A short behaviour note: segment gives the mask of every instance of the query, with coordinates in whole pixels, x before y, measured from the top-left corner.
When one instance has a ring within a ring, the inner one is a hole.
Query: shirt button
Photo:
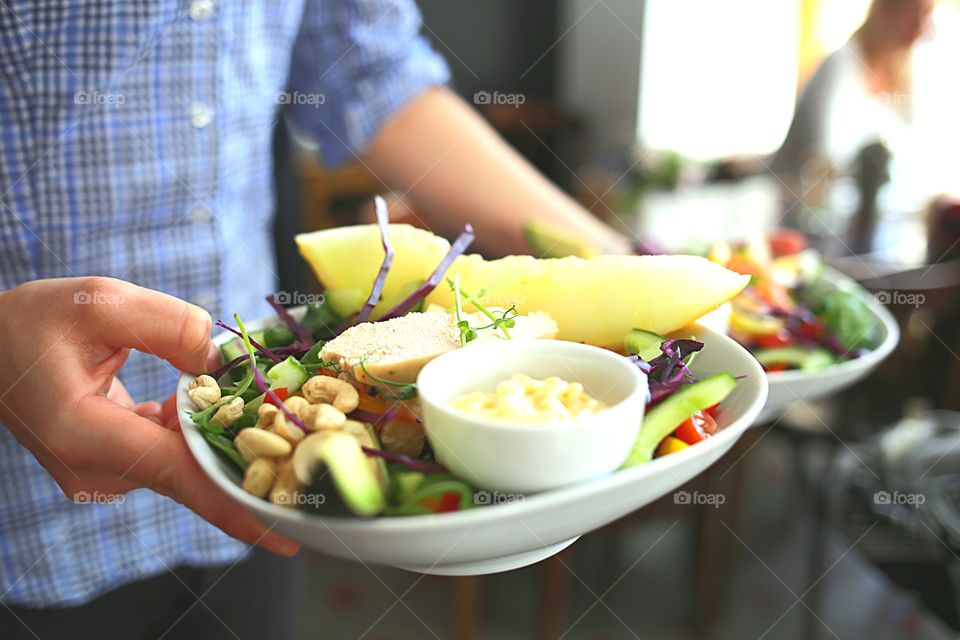
[[[189,108],[189,115],[192,126],[198,129],[207,127],[213,121],[213,112],[212,108],[205,104],[197,102],[193,102]]]
[[[208,19],[214,14],[215,6],[212,0],[196,0],[189,6],[188,13],[191,19],[198,22],[204,21]]]
[[[200,223],[209,222],[213,217],[213,212],[205,206],[197,206],[188,211],[187,215],[187,219],[196,223]]]

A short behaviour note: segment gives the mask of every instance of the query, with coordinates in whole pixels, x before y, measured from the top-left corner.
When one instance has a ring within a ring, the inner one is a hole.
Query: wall
[[[637,126],[641,53],[640,35],[643,30],[643,0],[562,0],[558,33],[563,34],[559,46],[558,74],[559,78],[558,96],[562,104],[584,117],[592,143],[588,155],[597,160],[618,153],[634,136]]]

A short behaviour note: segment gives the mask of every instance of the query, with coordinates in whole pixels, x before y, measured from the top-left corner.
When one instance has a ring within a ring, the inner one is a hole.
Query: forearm
[[[477,247],[494,254],[529,252],[523,236],[523,226],[533,218],[553,223],[609,252],[627,252],[629,242],[590,214],[547,180],[499,137],[488,124],[456,95],[445,89],[433,89],[423,94],[383,128],[364,154],[364,162],[391,188],[399,191],[413,208],[424,216],[432,229],[447,235],[456,234],[467,221],[477,229]]]

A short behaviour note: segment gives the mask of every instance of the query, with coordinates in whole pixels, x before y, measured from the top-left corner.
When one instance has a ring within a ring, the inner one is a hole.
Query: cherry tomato
[[[806,237],[800,232],[792,229],[778,229],[773,231],[768,235],[768,239],[771,251],[774,257],[777,257],[796,254],[806,249],[807,245]]]
[[[698,416],[696,414],[683,422],[674,432],[675,437],[688,445],[696,444],[704,439],[704,435],[698,427],[699,420],[695,423],[694,419]]]
[[[702,432],[708,435],[712,435],[716,433],[719,428],[713,414],[711,414],[709,409],[706,411],[698,412],[700,421],[699,428]],[[716,405],[710,409],[716,410]]]
[[[774,364],[767,365],[763,368],[767,372],[779,372],[788,370],[789,366],[785,364],[781,363],[776,363]]]
[[[715,410],[717,405],[715,405],[703,411],[698,411],[682,423],[674,432],[675,437],[688,445],[692,445],[703,440],[717,431],[718,426],[710,411]]]
[[[438,513],[450,512],[459,510],[461,498],[460,494],[456,492],[445,492],[441,498],[437,510]]]
[[[788,312],[794,310],[795,304],[786,287],[768,278],[764,278],[756,281],[753,285],[753,290],[768,304],[772,307]]]
[[[446,492],[439,496],[426,496],[418,501],[419,505],[435,513],[441,513],[459,510],[461,497],[459,493],[455,492]]]
[[[289,396],[289,390],[286,388],[278,388],[272,390],[274,395],[281,401],[286,400]],[[265,395],[264,402],[276,406],[277,404],[274,400],[270,395]]]
[[[818,318],[814,318],[811,320],[804,320],[798,330],[799,335],[818,342],[822,340],[825,330],[825,324]]]
[[[773,334],[758,334],[753,336],[754,339],[760,347],[767,348],[777,348],[792,345],[793,341],[792,337],[786,331],[781,331]]]

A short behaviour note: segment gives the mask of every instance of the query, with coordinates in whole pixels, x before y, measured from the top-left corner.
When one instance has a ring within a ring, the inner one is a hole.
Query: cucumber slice
[[[264,339],[261,343],[269,349],[288,346],[293,342],[296,337],[286,326],[274,326],[264,331]]]
[[[229,362],[238,357],[247,355],[247,351],[241,338],[237,337],[220,346],[220,350],[225,362]],[[254,341],[260,344],[264,344],[264,331],[248,332],[249,337]]]
[[[773,365],[781,364],[811,372],[818,371],[834,363],[834,357],[830,352],[824,349],[807,349],[799,347],[778,347],[780,348],[761,349],[754,352],[754,356],[760,364],[766,367]]]
[[[309,374],[296,358],[291,356],[282,362],[274,365],[267,372],[267,377],[271,380],[270,389],[287,388],[290,393],[292,393],[299,390],[309,377]]]
[[[661,441],[668,436],[685,420],[690,417],[697,411],[708,408],[722,401],[738,383],[730,373],[719,373],[700,381],[683,387],[671,396],[647,412],[632,450],[622,468],[649,462]]]
[[[631,354],[636,354],[644,360],[648,362],[661,354],[660,345],[667,339],[663,336],[656,333],[640,329],[632,329],[625,337],[624,342],[626,351]]]
[[[419,488],[424,481],[426,476],[423,472],[403,470],[405,471],[396,471],[389,474],[392,502],[395,504],[401,504],[407,501],[412,494]]]

